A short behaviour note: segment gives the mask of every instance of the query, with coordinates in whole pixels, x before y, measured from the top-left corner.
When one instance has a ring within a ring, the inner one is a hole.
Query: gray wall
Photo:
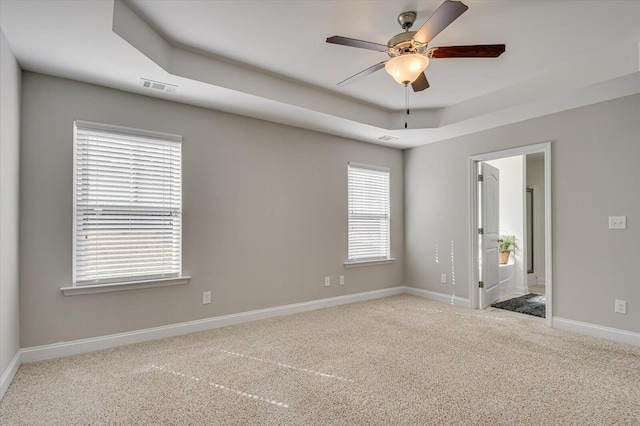
[[[23,73],[22,172],[20,275],[21,347],[26,347],[103,335],[305,301],[403,285],[403,155],[401,151],[271,123],[33,73]],[[72,125],[74,118],[91,121],[183,135],[183,271],[193,277],[188,285],[66,297],[59,290],[72,282]],[[344,269],[347,250],[347,196],[346,173],[348,160],[391,168],[392,256],[398,260],[391,264]],[[212,290],[212,305],[202,305],[202,292]],[[338,275],[345,275],[345,287],[337,286]],[[325,275],[332,277],[332,286],[324,287]]]
[[[471,155],[548,141],[552,141],[553,277],[554,316],[636,332],[640,332],[640,285],[636,267],[640,254],[640,167],[638,163],[640,159],[640,94],[555,114],[405,151],[405,285],[451,294],[452,286],[439,284],[439,275],[450,269],[449,255],[443,257],[442,248],[455,241],[456,294],[467,298],[469,293],[468,188],[468,160]],[[628,230],[608,230],[609,215],[627,215]],[[627,315],[614,313],[614,299],[628,300]],[[440,245],[440,263],[434,262],[434,246]]]
[[[0,377],[19,349],[20,340],[19,333],[19,280],[18,255],[19,241],[18,237],[19,221],[19,189],[20,111],[21,71],[3,33],[0,30],[0,224]]]

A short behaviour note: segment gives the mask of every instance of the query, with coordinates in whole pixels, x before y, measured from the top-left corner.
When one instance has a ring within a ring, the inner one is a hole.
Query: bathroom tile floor
[[[529,286],[529,292],[531,293],[543,295],[545,294],[545,285],[543,284],[541,285],[533,285]]]

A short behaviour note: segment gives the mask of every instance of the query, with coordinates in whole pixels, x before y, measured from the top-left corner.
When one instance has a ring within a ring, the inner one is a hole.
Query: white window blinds
[[[181,137],[80,121],[75,121],[74,133],[74,284],[98,284],[180,276],[181,270]]]
[[[390,176],[389,169],[352,163],[348,163],[348,261],[357,261],[385,259],[390,258],[390,207],[389,186]]]

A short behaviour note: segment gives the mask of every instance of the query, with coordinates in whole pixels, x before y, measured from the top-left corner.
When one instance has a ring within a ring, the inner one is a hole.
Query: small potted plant
[[[518,250],[518,246],[515,235],[501,235],[498,241],[500,256],[499,255],[500,260],[500,264],[507,264],[510,254]]]

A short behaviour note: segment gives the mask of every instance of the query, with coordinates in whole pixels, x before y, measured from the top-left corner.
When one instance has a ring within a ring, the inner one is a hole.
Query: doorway
[[[470,302],[473,309],[483,308],[511,292],[526,295],[530,293],[543,293],[546,300],[545,316],[547,325],[552,326],[551,211],[551,142],[471,156],[469,160],[470,176],[469,194],[470,216],[469,232],[470,238]],[[518,245],[518,250],[510,255],[502,268],[497,261],[497,248],[500,240],[506,237],[513,237]],[[500,177],[505,179],[501,193],[504,199],[500,203],[498,189]],[[502,211],[502,218],[498,220],[498,211]],[[530,173],[526,173],[527,164],[531,167]]]

